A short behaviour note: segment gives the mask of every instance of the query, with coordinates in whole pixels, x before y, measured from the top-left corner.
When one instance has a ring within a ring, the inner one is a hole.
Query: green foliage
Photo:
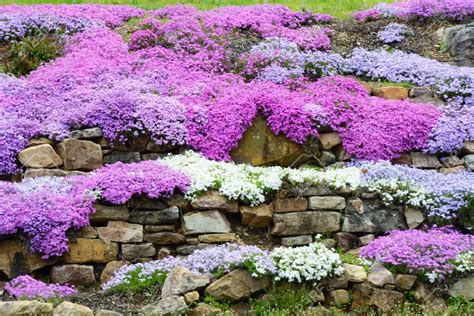
[[[231,307],[229,302],[225,302],[217,301],[214,297],[207,295],[206,295],[204,299],[204,303],[213,306],[222,310],[223,311],[225,311],[230,310]]]
[[[285,283],[279,283],[273,285],[271,289],[261,298],[253,300],[251,303],[252,312],[258,316],[277,315],[282,316],[299,314],[308,308],[312,303],[309,297],[310,288],[300,284],[296,285]]]
[[[51,36],[29,36],[18,42],[13,42],[2,48],[2,62],[4,72],[12,74],[16,76],[23,76],[38,68],[39,66],[56,58],[62,54],[63,45],[63,41],[57,37]]]
[[[127,273],[130,282],[126,284],[121,284],[114,287],[109,290],[112,292],[136,292],[148,290],[155,288],[157,284],[158,285],[162,286],[167,276],[167,273],[162,271],[156,271],[149,277],[145,278],[141,278],[140,276],[142,269],[140,267]]]
[[[474,315],[474,302],[470,301],[467,300],[461,297],[450,297],[448,300],[448,311],[449,315]]]

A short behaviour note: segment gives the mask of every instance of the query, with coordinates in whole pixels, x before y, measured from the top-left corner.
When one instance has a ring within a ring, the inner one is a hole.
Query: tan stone
[[[155,303],[150,304],[143,307],[140,311],[139,315],[153,316],[158,315],[168,316],[175,315],[184,315],[188,308],[187,304],[182,296],[170,296]]]
[[[18,154],[18,158],[20,162],[24,167],[31,168],[56,168],[62,165],[63,161],[54,150],[52,146],[48,144],[41,145],[30,147],[24,149]]]
[[[108,310],[100,310],[95,313],[95,316],[123,316],[123,314],[114,311]]]
[[[274,200],[273,205],[275,214],[276,213],[281,213],[296,212],[303,211],[307,210],[308,206],[308,200],[305,198],[285,198],[283,199],[278,199]]]
[[[364,267],[356,265],[343,263],[343,267],[344,269],[348,279],[348,281],[357,283],[365,281],[367,278],[367,274],[364,268]]]
[[[101,240],[91,239],[77,238],[76,241],[71,241],[69,245],[70,251],[63,256],[64,262],[69,263],[107,263],[113,261],[117,259],[118,251],[118,245],[115,243],[109,243]]]
[[[238,213],[238,201],[231,201],[226,197],[218,192],[214,191],[210,191],[204,193],[196,198],[191,202],[191,206],[195,209],[200,210],[219,210],[230,213]]]
[[[403,153],[397,158],[392,160],[392,161],[394,164],[398,164],[411,165],[412,163],[411,157],[409,153]]]
[[[309,197],[309,209],[320,210],[343,210],[346,206],[346,202],[344,198],[343,197],[335,196],[316,196],[312,197]]]
[[[200,298],[199,292],[195,291],[193,291],[185,294],[184,297],[186,304],[191,305],[197,302],[199,302]]]
[[[53,314],[53,303],[45,303],[34,300],[32,301],[21,300],[23,301],[14,301],[0,302],[0,315],[4,316],[33,315],[49,316]]]
[[[70,265],[54,266],[51,271],[51,278],[54,283],[64,284],[68,284],[84,286],[90,286],[94,285],[96,281],[95,279],[94,270],[93,266],[89,266],[73,264],[68,264]]]
[[[386,86],[384,87],[374,88],[373,91],[373,95],[387,99],[402,100],[408,99],[409,89],[406,89],[408,88],[397,86]]]
[[[53,316],[92,316],[94,315],[93,311],[89,308],[83,305],[77,304],[73,304],[75,303],[64,301],[66,302],[63,302],[55,308],[53,312]]]
[[[457,167],[441,168],[440,167],[439,172],[444,174],[448,174],[462,172],[466,171],[466,168],[463,166],[455,166]]]
[[[462,279],[461,279],[452,285],[449,289],[449,291],[450,295],[454,296],[458,296],[462,297],[467,300],[474,300],[474,276],[469,276]]]
[[[67,171],[59,169],[31,168],[27,168],[24,174],[24,178],[28,178],[47,177],[62,177],[80,175],[84,174],[84,172],[78,171]]]
[[[417,276],[411,275],[401,274],[397,274],[395,277],[395,283],[396,287],[402,290],[410,290],[413,286],[416,280],[417,280]]]
[[[461,153],[465,155],[472,154],[474,154],[474,141],[465,141],[463,146],[461,150]]]
[[[224,233],[220,234],[213,234],[199,235],[198,238],[199,241],[205,243],[219,243],[235,241],[236,237],[235,233]]]
[[[384,265],[376,261],[370,268],[370,272],[368,276],[368,281],[374,285],[380,287],[382,287],[388,284],[395,284],[395,281],[394,277],[390,271],[383,266]]]
[[[299,212],[278,214],[274,214],[273,219],[274,225],[271,232],[273,235],[280,236],[292,236],[304,234],[332,232],[336,232],[340,230],[340,225],[341,215],[339,212],[321,211],[311,211],[307,212]]]
[[[405,302],[405,298],[404,294],[396,291],[374,288],[373,296],[372,294],[371,299],[371,304],[376,306],[382,310],[382,312],[387,313],[394,310],[399,307]]]
[[[108,263],[107,264],[101,274],[100,279],[101,284],[105,284],[106,283],[114,276],[115,272],[123,266],[129,264],[129,262],[127,261],[112,261]]]
[[[320,141],[324,150],[329,150],[341,144],[343,142],[342,141],[338,133],[332,132],[331,133],[327,133],[321,134],[319,136]]]
[[[55,142],[47,138],[43,137],[39,137],[37,138],[33,138],[28,141],[27,147],[31,147],[41,145],[47,144],[53,146]]]
[[[67,138],[62,141],[58,146],[58,150],[59,154],[63,160],[64,164],[64,168],[68,170],[93,170],[101,167],[103,162],[102,157],[102,153],[101,146],[93,142],[84,140],[80,140],[73,138]]]
[[[181,234],[177,233],[169,232],[158,232],[160,233],[156,233],[145,235],[145,241],[158,245],[177,245],[181,244],[185,242],[185,236]]]
[[[68,235],[71,238],[79,238],[94,239],[98,237],[97,231],[94,227],[88,226],[82,228],[78,231],[70,231]]]
[[[369,95],[372,93],[373,87],[372,83],[366,81],[358,80],[358,83],[365,89],[366,89]]]
[[[204,211],[196,213],[188,214],[183,215],[183,228],[185,235],[205,234],[212,233],[227,233],[231,232],[231,228],[230,224],[225,215],[219,212],[220,211]]]
[[[122,244],[122,252],[124,259],[129,260],[135,260],[139,258],[147,258],[152,257],[156,255],[156,250],[152,243],[144,243],[140,244]]]
[[[193,310],[191,314],[191,316],[216,316],[221,314],[222,310],[216,307],[203,303],[199,303]]]
[[[255,207],[245,206],[241,206],[240,211],[242,218],[242,224],[247,225],[258,228],[263,228],[267,227],[271,221],[273,214],[273,206],[266,204],[261,204]]]
[[[119,242],[124,243],[143,242],[143,226],[136,224],[131,224],[126,222],[114,221],[109,221],[107,227],[100,227],[97,229],[99,238],[107,242]]]
[[[251,126],[247,129],[239,143],[237,148],[231,151],[231,156],[233,160],[239,163],[247,163],[255,166],[266,165],[277,165],[288,166],[294,163],[304,152],[301,146],[287,139],[283,134],[275,135],[269,127],[265,119],[262,115],[258,115],[254,120]]]
[[[411,229],[415,228],[422,224],[425,218],[424,218],[423,214],[420,210],[416,208],[409,207],[404,209],[404,216],[405,216],[408,227]]]
[[[350,301],[349,291],[342,289],[338,289],[329,292],[329,295],[333,304],[337,306],[340,305],[348,304]]]
[[[197,274],[193,273],[188,269],[181,266],[177,266],[169,272],[165,281],[163,285],[161,294],[162,298],[166,298],[170,296],[177,295],[181,295],[193,291],[201,289],[208,285],[210,283],[210,279],[208,275],[204,274]]]

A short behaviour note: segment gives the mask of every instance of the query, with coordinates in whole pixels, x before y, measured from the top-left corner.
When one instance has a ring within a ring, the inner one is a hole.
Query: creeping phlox
[[[57,298],[64,298],[71,297],[78,294],[73,285],[48,284],[41,281],[35,279],[30,276],[26,275],[21,276],[17,277],[5,284],[5,290],[9,295],[18,299],[41,299],[45,300]]]

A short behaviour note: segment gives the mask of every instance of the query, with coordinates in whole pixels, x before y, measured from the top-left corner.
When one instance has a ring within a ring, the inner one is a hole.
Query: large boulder
[[[202,289],[210,283],[210,279],[208,275],[197,274],[193,273],[188,269],[181,266],[177,266],[170,271],[163,285],[162,290],[162,298],[166,298],[175,295],[179,295],[184,294],[191,291]]]
[[[290,213],[274,214],[273,219],[274,225],[271,231],[272,234],[278,236],[294,236],[304,234],[331,232],[335,232],[340,230],[341,213],[328,211],[309,211],[305,212],[298,212]]]
[[[456,65],[474,67],[474,22],[470,22],[472,23],[452,27],[445,30],[445,37],[446,45],[450,53],[454,58]]]
[[[240,163],[247,163],[255,166],[266,165],[277,165],[288,166],[295,162],[304,152],[303,147],[289,140],[282,134],[276,135],[272,132],[263,116],[257,115],[252,124],[243,135],[242,139],[239,142],[238,147],[231,151],[231,156],[234,161]]]
[[[151,304],[147,305],[140,310],[141,315],[156,315],[165,316],[178,315],[183,313],[187,311],[188,307],[183,297],[181,296],[170,296],[163,299],[156,303]]]
[[[14,301],[0,302],[0,315],[5,316],[31,315],[35,315],[48,316],[52,315],[53,311],[53,303],[45,303],[34,300],[32,301]]]
[[[231,228],[230,224],[225,215],[217,211],[204,211],[197,213],[185,214],[183,217],[183,230],[186,235],[200,234],[217,233],[231,233]]]
[[[268,280],[265,278],[253,278],[248,270],[241,269],[237,269],[222,277],[210,284],[205,290],[206,294],[211,296],[219,300],[235,302],[249,297],[253,294],[268,288],[269,284]]]
[[[62,158],[64,163],[64,168],[68,170],[93,170],[101,167],[103,162],[101,146],[97,144],[90,141],[83,140],[79,140],[74,138],[67,138],[62,141],[58,146],[58,150],[59,154]]]
[[[54,150],[52,146],[48,144],[43,144],[37,146],[29,147],[19,152],[18,158],[20,162],[24,167],[31,168],[56,168],[62,165],[63,161]]]

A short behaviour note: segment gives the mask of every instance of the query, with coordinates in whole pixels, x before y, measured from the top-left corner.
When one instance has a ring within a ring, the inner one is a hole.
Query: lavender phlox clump
[[[36,299],[40,299],[47,300],[57,298],[66,298],[74,296],[78,293],[72,285],[48,284],[33,278],[27,275],[24,275],[17,277],[5,284],[5,292],[17,299],[27,299],[31,300]]]
[[[407,36],[412,35],[413,35],[413,33],[412,29],[407,26],[403,24],[395,23],[390,23],[381,30],[378,34],[378,39],[382,42],[387,44],[396,43],[403,41]]]

